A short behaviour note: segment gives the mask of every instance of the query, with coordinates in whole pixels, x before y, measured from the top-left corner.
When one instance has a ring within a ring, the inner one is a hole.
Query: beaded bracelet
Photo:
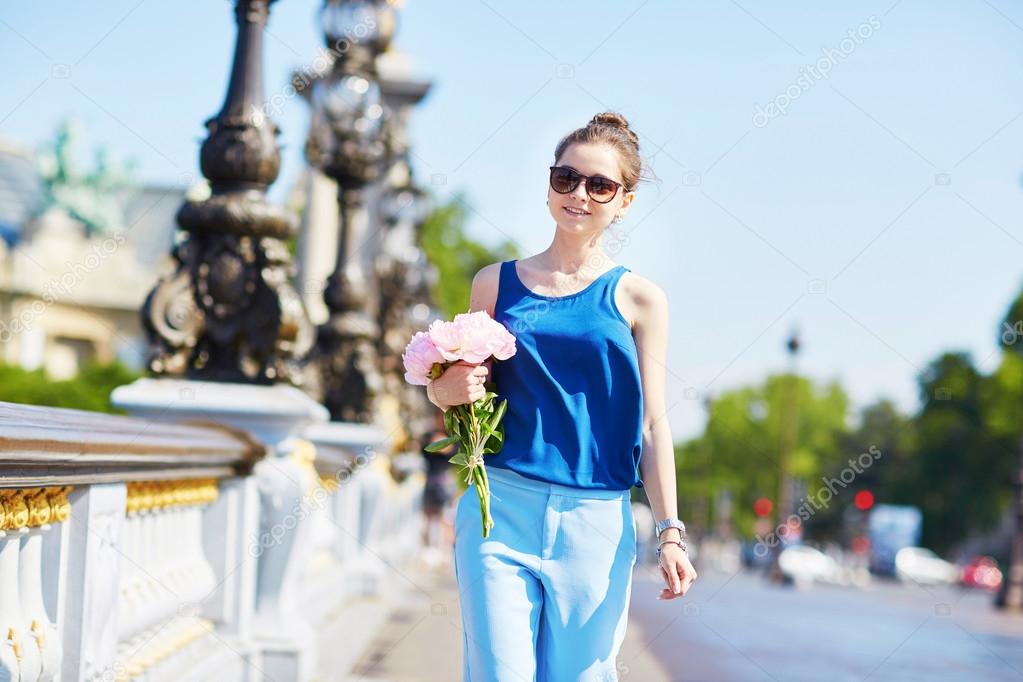
[[[667,539],[660,542],[656,549],[656,554],[658,559],[660,558],[662,546],[667,543],[672,543],[676,544],[680,546],[684,552],[687,552],[687,546],[684,540],[680,541],[671,539]]]

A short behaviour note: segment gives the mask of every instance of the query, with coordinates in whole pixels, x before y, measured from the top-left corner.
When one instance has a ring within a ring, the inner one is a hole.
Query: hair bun
[[[591,120],[589,126],[604,125],[616,128],[622,130],[635,145],[639,148],[639,141],[638,137],[630,127],[628,122],[625,117],[618,113],[609,111],[596,114]]]
[[[641,156],[638,136],[631,128],[625,117],[615,111],[605,111],[596,114],[584,125],[571,131],[560,140],[555,149],[554,158],[555,164],[560,164],[566,151],[574,144],[593,144],[610,146],[616,155],[622,182],[627,191],[634,191],[640,181],[644,180],[644,169],[648,170]]]

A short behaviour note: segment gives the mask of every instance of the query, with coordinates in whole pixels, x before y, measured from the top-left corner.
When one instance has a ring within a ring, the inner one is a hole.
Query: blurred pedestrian
[[[422,453],[425,460],[427,478],[423,492],[422,506],[424,517],[422,559],[428,566],[435,566],[450,560],[450,551],[453,545],[453,535],[448,510],[454,498],[456,491],[452,466],[448,461],[457,451],[456,443],[439,452],[428,452],[424,449],[428,444],[447,437],[443,417],[443,412],[438,410],[435,414],[434,428],[424,439]]]

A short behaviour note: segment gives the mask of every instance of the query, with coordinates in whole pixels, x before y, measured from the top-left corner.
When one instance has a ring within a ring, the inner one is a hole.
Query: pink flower
[[[478,311],[471,313],[460,313],[450,322],[436,321],[430,325],[428,332],[435,345],[446,361],[452,362],[460,360],[473,364],[479,364],[493,356],[499,360],[504,360],[514,354],[514,337],[504,326],[497,322],[484,311]]]
[[[429,375],[433,368],[434,364],[444,362],[444,357],[436,346],[428,333],[420,331],[412,337],[402,356],[405,369],[405,380],[411,384],[418,385],[426,385],[430,380]]]
[[[451,322],[439,320],[434,321],[426,332],[419,332],[414,335],[403,354],[406,382],[424,386],[446,369],[446,364],[462,361],[476,366],[492,359],[505,360],[515,354],[515,337],[485,311],[458,314]],[[506,409],[507,398],[495,407],[494,403],[497,393],[488,390],[485,396],[470,404],[452,405],[445,418],[446,425],[449,418],[455,420],[454,436],[426,445],[427,452],[437,452],[451,444],[452,440],[459,442],[460,450],[448,461],[462,467],[466,472],[466,483],[475,485],[479,496],[483,537],[487,538],[494,523],[490,510],[490,490],[483,460],[485,455],[499,452],[503,438],[496,438]],[[480,420],[476,410],[486,415]]]
[[[505,326],[495,322],[500,331],[495,331],[492,341],[493,351],[493,356],[498,360],[506,360],[515,354],[516,350],[515,345],[516,341],[515,336],[510,333]]]

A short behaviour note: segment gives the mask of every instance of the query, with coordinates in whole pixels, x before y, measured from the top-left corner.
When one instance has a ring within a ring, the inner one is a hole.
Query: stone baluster
[[[45,613],[35,609],[32,576],[21,576],[22,566],[27,570],[32,568],[32,552],[38,563],[38,545],[34,542],[30,543],[29,556],[22,558],[21,542],[31,534],[29,527],[33,515],[27,502],[29,496],[25,490],[0,490],[0,509],[4,513],[0,525],[0,609],[0,634],[4,637],[0,651],[0,680],[39,680],[43,674],[44,653],[39,646],[45,644],[44,625],[38,621],[33,629],[33,618],[46,619]],[[43,637],[37,638],[34,633],[39,633]],[[23,592],[26,587],[31,593]]]
[[[59,531],[57,525],[68,517],[71,508],[66,498],[71,486],[50,488],[38,487],[26,492],[26,502],[29,512],[28,532],[22,537],[20,551],[19,578],[23,612],[29,623],[29,632],[40,652],[41,666],[38,682],[47,682],[54,679],[59,672],[62,649],[56,627],[51,621],[46,608],[43,591],[43,573],[42,546],[45,535]]]

